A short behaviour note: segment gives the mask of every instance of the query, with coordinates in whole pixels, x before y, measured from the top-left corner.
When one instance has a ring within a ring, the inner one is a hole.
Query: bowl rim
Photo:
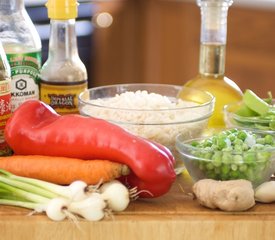
[[[183,88],[182,86],[178,85],[168,84],[146,83],[128,83],[126,84],[115,84],[96,87],[87,89],[80,93],[78,97],[79,105],[81,104],[79,103],[85,104],[90,106],[99,107],[105,109],[119,110],[141,112],[160,112],[173,111],[177,111],[185,109],[198,109],[202,108],[206,106],[211,106],[212,104],[212,109],[206,114],[204,118],[210,117],[213,114],[215,101],[215,97],[210,93],[209,92],[198,89],[188,87],[184,87],[186,89],[191,89],[192,91],[196,91],[201,93],[209,97],[210,100],[204,103],[193,106],[180,107],[174,108],[152,109],[140,109],[128,108],[114,107],[110,107],[92,103],[87,100],[83,100],[82,98],[83,96],[91,91],[94,91],[102,89],[118,87],[127,87],[144,86],[151,87],[149,86],[156,87],[168,87],[173,88],[177,90],[181,90]]]

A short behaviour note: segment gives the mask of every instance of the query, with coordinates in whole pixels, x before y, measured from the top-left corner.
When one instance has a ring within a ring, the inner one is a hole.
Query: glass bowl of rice
[[[175,85],[161,84],[140,84],[122,84],[97,87],[86,90],[79,95],[79,110],[81,115],[94,117],[103,119],[118,125],[126,129],[132,133],[159,143],[169,148],[177,160],[175,147],[176,135],[181,134],[187,139],[200,137],[206,128],[210,117],[213,112],[215,99],[210,93],[195,89]],[[181,97],[179,100],[178,95],[181,90]]]

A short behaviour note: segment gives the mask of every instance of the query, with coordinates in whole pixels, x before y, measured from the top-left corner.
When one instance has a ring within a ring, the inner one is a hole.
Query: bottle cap
[[[78,4],[77,0],[48,0],[47,4],[46,2],[46,6],[48,9],[48,16],[50,19],[63,20],[74,19],[77,17],[78,13]]]

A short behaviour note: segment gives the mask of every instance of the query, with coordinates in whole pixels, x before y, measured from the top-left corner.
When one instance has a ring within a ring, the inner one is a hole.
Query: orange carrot
[[[69,184],[76,180],[81,180],[89,184],[96,184],[100,181],[106,182],[112,180],[121,176],[129,174],[129,168],[125,165],[110,161],[106,160],[83,160],[74,158],[58,157],[34,155],[14,155],[7,157],[0,157],[0,168],[10,172],[16,175],[38,179],[58,184]]]

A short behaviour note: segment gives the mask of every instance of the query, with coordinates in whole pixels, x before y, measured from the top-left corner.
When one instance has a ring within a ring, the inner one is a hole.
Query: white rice
[[[90,100],[89,103],[94,105],[86,105],[80,109],[82,114],[104,119],[115,123],[125,128],[135,134],[162,144],[168,147],[173,151],[175,144],[175,139],[177,135],[181,133],[185,134],[187,139],[195,137],[199,137],[206,126],[207,122],[203,117],[207,114],[207,109],[203,110],[200,108],[197,109],[192,107],[199,105],[196,103],[175,98],[173,99],[154,93],[149,93],[146,91],[137,91],[135,92],[125,92],[114,97],[110,98],[102,98],[94,100]],[[192,122],[193,119],[203,118],[198,122]]]
[[[154,93],[149,93],[146,91],[141,91],[139,90],[135,92],[125,92],[121,94],[116,94],[116,96],[112,98],[102,98],[94,100],[90,100],[90,103],[97,105],[116,108],[133,109],[150,110],[171,109],[187,107],[196,106],[197,104],[195,103],[183,101],[180,99],[176,99],[176,101],[173,101],[166,96]]]

